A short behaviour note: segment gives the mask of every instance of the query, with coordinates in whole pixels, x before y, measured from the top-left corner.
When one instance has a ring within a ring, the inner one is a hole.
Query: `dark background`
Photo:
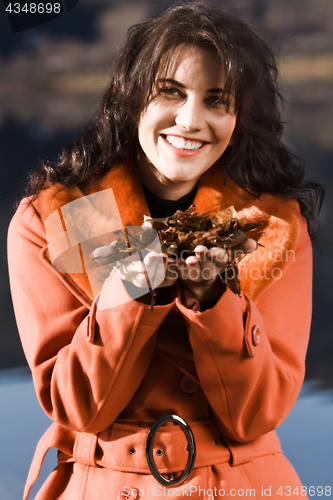
[[[26,364],[17,331],[9,291],[5,241],[8,224],[13,214],[16,194],[24,185],[29,171],[37,166],[40,158],[56,157],[63,146],[75,138],[93,116],[101,94],[107,85],[112,59],[123,42],[128,27],[158,14],[174,3],[169,1],[137,0],[80,0],[77,6],[63,16],[37,27],[13,33],[4,9],[4,4],[0,4],[0,228],[3,243],[0,248],[0,277],[1,337],[0,370]],[[284,113],[285,125],[284,140],[290,148],[304,159],[307,176],[324,184],[327,192],[322,214],[324,229],[314,250],[314,309],[311,339],[307,359],[306,378],[318,381],[320,387],[333,387],[333,372],[332,367],[333,339],[330,315],[332,304],[331,282],[333,278],[331,251],[333,240],[330,219],[332,208],[333,127],[332,123],[333,93],[333,3],[329,0],[241,0],[223,2],[238,9],[241,16],[255,25],[271,44],[278,59],[281,90],[287,102]]]

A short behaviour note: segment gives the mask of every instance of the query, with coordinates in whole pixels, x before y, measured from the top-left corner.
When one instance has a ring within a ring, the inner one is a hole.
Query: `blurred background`
[[[93,116],[103,91],[107,86],[113,59],[122,45],[129,27],[159,14],[174,3],[167,0],[80,0],[77,6],[66,14],[45,24],[13,34],[3,6],[0,7],[0,227],[2,244],[0,248],[0,305],[2,318],[0,361],[0,394],[5,398],[16,394],[16,401],[30,393],[28,371],[16,328],[9,290],[5,242],[8,224],[15,210],[16,195],[26,181],[29,171],[38,166],[40,158],[56,158],[63,147],[78,135]],[[328,458],[333,465],[333,441],[331,421],[333,397],[333,338],[330,320],[333,272],[332,256],[333,240],[330,216],[333,212],[331,189],[333,181],[333,2],[329,0],[230,0],[222,3],[237,10],[240,16],[255,26],[269,42],[276,55],[280,71],[280,87],[286,102],[284,113],[285,128],[284,139],[289,148],[304,159],[307,177],[322,183],[327,191],[322,213],[323,231],[314,248],[314,309],[311,340],[308,352],[304,396],[298,407],[304,417],[316,411],[310,426],[312,431],[324,417],[325,421],[321,445],[329,443]],[[6,425],[12,417],[10,411],[17,412],[15,404],[3,399],[8,408],[1,416]],[[14,499],[12,487],[2,486],[0,480],[0,493],[3,500]],[[30,409],[38,406],[31,391],[31,398],[25,403]],[[300,445],[293,442],[301,460]],[[300,424],[298,418],[294,417],[296,429]],[[217,4],[206,0],[200,1],[208,5]],[[309,476],[304,468],[302,480]],[[37,438],[45,422],[38,427]],[[286,439],[287,447],[290,442],[290,435]],[[37,426],[38,419],[31,416]],[[322,466],[316,462],[318,471]],[[28,463],[22,468],[28,470]]]

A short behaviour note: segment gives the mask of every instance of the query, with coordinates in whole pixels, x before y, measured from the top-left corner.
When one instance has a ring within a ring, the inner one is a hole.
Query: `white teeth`
[[[195,142],[191,140],[185,140],[184,138],[168,135],[166,137],[167,142],[173,146],[178,149],[187,150],[195,150],[199,149],[203,146],[204,142]]]

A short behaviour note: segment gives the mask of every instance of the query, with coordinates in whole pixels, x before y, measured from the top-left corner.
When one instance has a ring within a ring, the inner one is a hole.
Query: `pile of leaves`
[[[203,245],[208,248],[217,247],[223,248],[228,252],[229,262],[224,277],[226,285],[235,293],[240,294],[241,290],[237,265],[244,255],[239,252],[233,252],[234,248],[247,241],[248,235],[258,240],[262,233],[258,234],[257,228],[265,226],[261,223],[244,223],[241,219],[237,219],[235,210],[233,206],[218,212],[208,212],[197,214],[195,205],[191,205],[186,211],[177,211],[171,216],[164,218],[155,218],[145,217],[145,221],[141,229],[129,226],[124,230],[116,231],[117,238],[112,244],[95,250],[95,260],[108,258],[108,263],[114,263],[136,253],[143,260],[142,252],[150,245],[158,233],[164,252],[173,258],[181,258],[185,260],[188,256],[195,254],[194,250],[199,245]],[[151,288],[147,272],[146,274],[147,280],[152,298],[152,307],[156,293]],[[250,234],[256,230],[256,238]]]
[[[228,252],[229,262],[224,276],[227,286],[235,293],[240,294],[241,290],[240,285],[238,267],[237,265],[244,255],[240,252],[234,252],[232,249],[247,241],[249,233],[253,232],[261,226],[263,227],[263,223],[245,223],[240,219],[236,219],[236,212],[233,206],[218,212],[208,212],[197,214],[195,205],[191,205],[186,211],[176,211],[174,215],[160,219],[154,219],[145,217],[145,223],[150,225],[158,232],[160,239],[164,246],[167,254],[185,259],[189,256],[195,254],[194,250],[199,245],[203,245],[208,248],[217,247],[223,248]],[[257,241],[262,233],[256,236]]]

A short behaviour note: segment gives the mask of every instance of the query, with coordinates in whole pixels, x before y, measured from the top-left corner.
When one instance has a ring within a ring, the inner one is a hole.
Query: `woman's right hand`
[[[177,280],[179,276],[176,261],[165,254],[153,251],[146,254],[144,258],[141,260],[137,258],[137,254],[131,259],[130,257],[126,259],[126,263],[123,261],[118,263],[118,273],[122,279],[132,283],[139,288],[143,288],[147,287],[147,276],[149,280],[152,289],[172,286]]]

